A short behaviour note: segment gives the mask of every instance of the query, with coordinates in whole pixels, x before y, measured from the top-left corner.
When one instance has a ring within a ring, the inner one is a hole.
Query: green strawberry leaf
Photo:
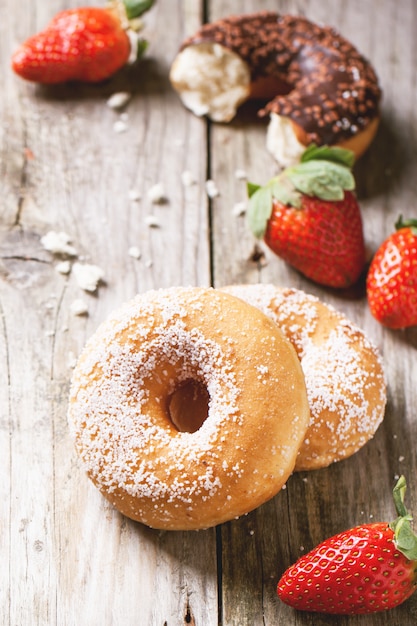
[[[406,478],[402,475],[398,480],[396,484],[393,489],[393,498],[397,514],[401,517],[404,517],[408,515],[408,512],[406,508],[404,503],[405,499],[406,487]]]
[[[406,481],[404,476],[400,476],[393,490],[393,497],[396,510],[398,515],[397,519],[390,524],[390,528],[394,531],[394,539],[397,549],[407,558],[413,561],[417,561],[417,537],[413,531],[411,525],[412,517],[408,512],[404,502],[406,490]]]
[[[287,175],[280,175],[273,179],[269,183],[272,190],[273,197],[281,203],[289,206],[293,206],[297,208],[301,208],[301,195],[294,185],[292,180]]]
[[[248,197],[251,198],[254,193],[261,187],[260,185],[249,182],[247,184],[247,189]]]
[[[407,518],[401,517],[398,522],[395,529],[395,543],[398,550],[411,561],[417,561],[417,538],[412,529],[410,524],[410,520]]]
[[[154,4],[154,0],[122,0],[125,7],[127,18],[130,19],[136,18],[140,16],[151,8]]]
[[[261,238],[265,233],[267,224],[272,212],[273,199],[277,200],[283,204],[299,208],[301,205],[301,196],[299,192],[295,190],[293,184],[285,175],[281,174],[268,182],[265,186],[261,186],[251,183],[247,183],[247,188],[249,199],[247,214],[247,222],[250,229],[256,237]]]
[[[355,180],[353,175],[349,168],[341,164],[329,161],[319,159],[317,160],[309,160],[296,165],[287,169],[286,174],[293,184],[296,189],[309,196],[315,196],[325,200],[342,200],[344,196],[344,190],[353,190],[355,187]]]
[[[247,218],[248,225],[256,237],[261,237],[265,234],[267,223],[272,213],[272,204],[274,199],[285,205],[301,209],[302,203],[302,194],[328,201],[336,201],[343,200],[345,190],[353,190],[355,186],[355,180],[350,168],[354,160],[354,155],[350,151],[326,146],[318,147],[313,144],[307,148],[298,164],[286,169],[262,187],[252,183],[248,183],[247,188],[249,199]]]
[[[353,167],[355,160],[355,155],[353,151],[338,147],[323,145],[325,146],[318,146],[313,143],[304,152],[300,159],[302,163],[312,160],[324,160],[342,164],[349,168]]]
[[[249,200],[246,218],[250,229],[256,237],[261,238],[265,233],[267,222],[271,216],[272,206],[272,190],[270,184],[263,187],[260,187],[251,195]]]

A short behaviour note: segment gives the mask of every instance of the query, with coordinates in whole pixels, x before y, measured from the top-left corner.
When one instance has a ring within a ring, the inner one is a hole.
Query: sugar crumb
[[[121,109],[126,106],[129,102],[132,96],[131,92],[122,91],[120,92],[116,92],[111,95],[107,100],[107,104],[109,108],[117,110]]]
[[[160,182],[150,187],[147,193],[148,199],[154,204],[161,204],[166,202],[166,198],[164,185]]]
[[[90,292],[95,292],[99,284],[104,278],[104,273],[102,269],[96,265],[89,264],[85,264],[77,262],[73,266],[73,273],[78,284],[83,290]]]
[[[128,198],[132,201],[137,202],[141,200],[141,195],[138,189],[131,189],[128,193]]]
[[[239,202],[235,203],[232,210],[232,214],[237,217],[239,217],[245,214],[246,212],[246,203],[244,202]]]
[[[140,249],[136,246],[132,246],[128,248],[128,253],[132,258],[139,259],[141,258],[141,253]]]
[[[247,178],[247,174],[245,170],[241,169],[236,169],[235,172],[235,177],[239,180],[246,180]]]
[[[181,177],[182,184],[186,187],[189,187],[195,185],[197,181],[195,177],[190,170],[186,170],[182,172]]]
[[[68,261],[62,261],[55,266],[56,271],[59,273],[63,275],[67,275],[70,273],[71,269],[71,263]]]
[[[77,256],[77,251],[73,245],[70,237],[67,233],[63,232],[50,231],[40,238],[41,243],[45,250],[50,252],[55,255],[64,255],[73,257]]]
[[[213,198],[217,197],[221,194],[220,193],[214,180],[210,179],[208,179],[205,184],[206,194],[207,192],[208,197],[213,199]]]
[[[160,228],[162,224],[161,220],[156,216],[154,215],[149,215],[145,217],[145,223],[148,227],[155,228]]]
[[[120,134],[125,132],[128,130],[128,126],[125,120],[121,119],[119,119],[113,124],[113,128],[116,133]]]
[[[70,308],[71,313],[76,316],[83,316],[88,314],[88,307],[86,303],[82,300],[80,299],[76,299],[71,303]]]

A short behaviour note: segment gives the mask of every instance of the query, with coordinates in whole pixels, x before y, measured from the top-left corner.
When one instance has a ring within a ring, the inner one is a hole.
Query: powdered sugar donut
[[[216,122],[228,122],[233,118],[239,106],[248,99],[261,98],[269,102],[258,113],[271,116],[267,134],[267,148],[283,167],[295,163],[310,143],[340,146],[352,150],[358,157],[365,151],[375,134],[379,124],[381,92],[375,72],[368,60],[347,40],[332,28],[316,24],[302,16],[282,15],[269,11],[262,12],[230,16],[204,25],[194,34],[185,40],[173,62],[170,73],[171,82],[185,105],[197,115],[207,115]]]
[[[386,401],[386,386],[382,362],[379,353],[360,329],[334,308],[299,290],[275,287],[269,284],[227,286],[226,291],[257,307],[275,321],[294,346],[299,356],[305,377],[311,415],[311,421],[296,461],[295,470],[310,470],[327,466],[331,463],[348,457],[361,448],[374,434],[383,419]]]
[[[176,530],[206,528],[245,514],[275,495],[293,470],[299,446],[304,438],[309,419],[309,411],[303,373],[295,349],[274,323],[257,309],[231,295],[214,289],[179,287],[141,294],[123,306],[101,325],[87,344],[74,371],[70,397],[69,416],[78,452],[91,479],[110,502],[126,516],[155,528]]]

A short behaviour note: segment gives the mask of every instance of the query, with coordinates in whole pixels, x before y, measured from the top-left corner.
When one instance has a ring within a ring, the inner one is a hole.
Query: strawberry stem
[[[406,490],[406,481],[404,476],[400,476],[393,490],[393,497],[396,510],[398,517],[390,524],[390,528],[394,531],[394,541],[397,548],[405,557],[412,561],[417,561],[417,537],[412,530],[411,523],[413,519],[405,506],[404,502]]]
[[[259,238],[263,237],[266,231],[267,223],[271,215],[274,199],[284,205],[297,208],[301,207],[302,194],[312,197],[316,197],[326,201],[338,201],[343,200],[346,191],[353,191],[355,187],[355,180],[351,170],[354,160],[354,154],[349,150],[328,146],[318,146],[311,144],[302,155],[300,162],[283,170],[279,175],[273,178],[263,186],[248,183],[247,188],[249,199],[247,215],[248,226],[255,236]]]
[[[136,57],[136,59],[140,59],[145,53],[147,49],[149,44],[147,40],[139,38],[137,42]]]
[[[403,219],[403,215],[400,215],[395,225],[396,230],[401,230],[399,229],[410,227],[414,235],[417,235],[417,219],[411,218],[407,219]]]
[[[404,503],[406,490],[406,481],[405,476],[401,475],[393,489],[393,497],[396,510],[399,516],[404,517],[408,515],[408,512],[406,508]]]

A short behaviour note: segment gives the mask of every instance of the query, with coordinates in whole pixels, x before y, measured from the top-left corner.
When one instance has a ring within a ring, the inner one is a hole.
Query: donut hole
[[[178,431],[192,433],[198,431],[208,417],[210,395],[205,385],[198,380],[190,379],[181,383],[168,398],[168,412],[171,422]]]

